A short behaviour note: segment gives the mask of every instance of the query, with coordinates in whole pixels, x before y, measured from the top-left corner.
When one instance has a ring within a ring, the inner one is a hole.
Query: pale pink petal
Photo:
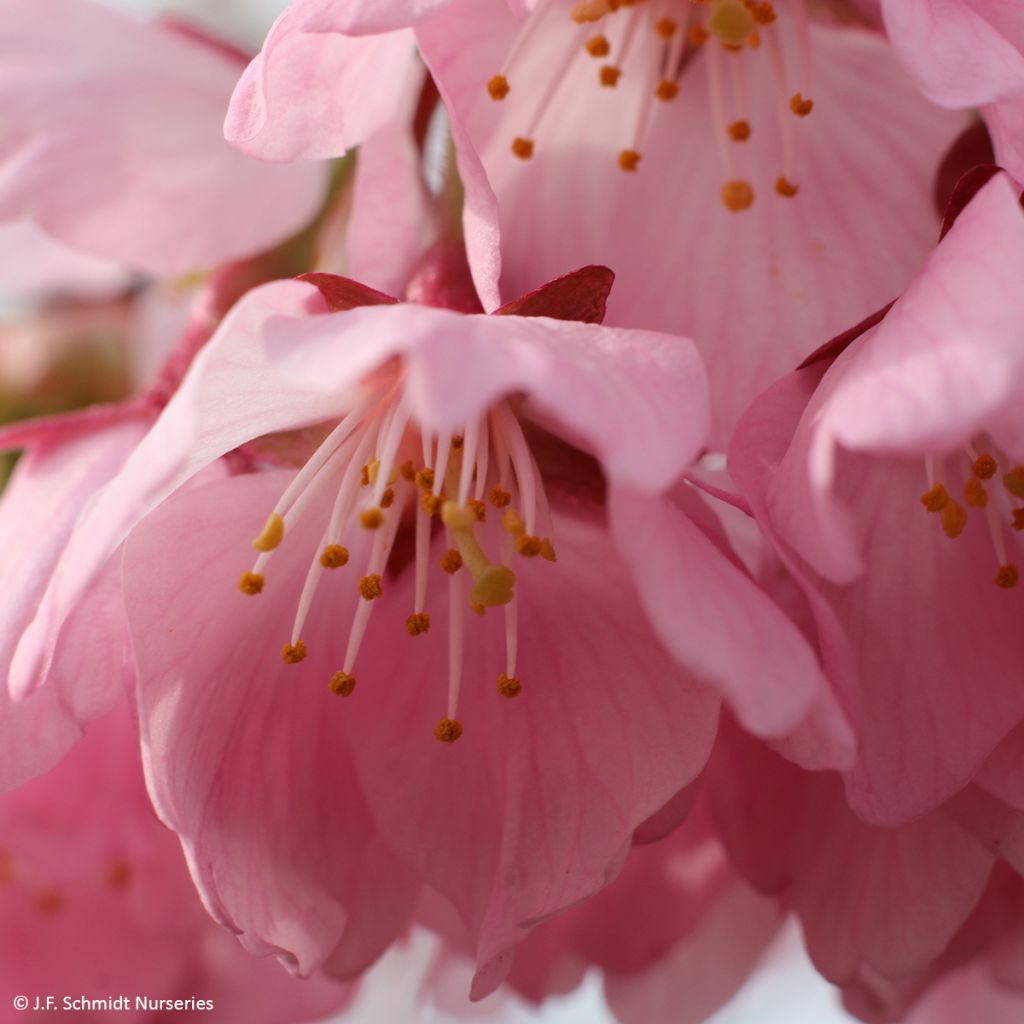
[[[936,103],[952,107],[977,107],[1014,92],[1024,92],[1024,56],[1019,47],[1024,41],[1024,22],[1012,10],[1014,5],[996,0],[882,0],[885,26],[896,50],[918,79],[926,95]],[[1002,10],[1006,19],[1016,18],[1019,23],[1017,45],[1004,33],[1011,25],[1003,25],[992,15]]]
[[[191,490],[168,501],[133,533],[126,555],[125,597],[136,647],[140,714],[151,794],[161,816],[183,839],[195,880],[216,918],[238,932],[247,947],[257,952],[282,951],[304,975],[331,958],[335,969],[349,974],[370,964],[402,929],[416,895],[415,881],[380,844],[345,741],[343,719],[350,708],[326,689],[331,670],[315,657],[327,674],[319,680],[282,661],[279,648],[288,641],[291,619],[312,552],[288,545],[276,554],[264,593],[253,599],[238,592],[235,583],[251,552],[247,541],[282,491],[290,474],[278,472],[233,478]],[[311,619],[306,639],[311,651],[324,650],[337,621],[351,615],[357,592],[329,579],[331,613]]]
[[[322,0],[308,0],[294,4],[280,15],[268,34],[261,52],[245,70],[232,95],[224,126],[225,138],[236,147],[263,160],[288,161],[337,157],[365,140],[396,117],[407,91],[417,83],[412,32],[402,29],[376,36],[354,37],[328,28],[308,29],[304,26],[308,10],[323,5]],[[334,4],[354,8],[354,4]]]
[[[688,507],[702,501],[684,485],[668,495],[651,497],[618,487],[611,491],[611,516],[617,543],[631,566],[644,608],[666,646],[683,663],[722,692],[745,727],[757,735],[781,737],[792,731],[829,688],[810,645],[774,602],[699,527],[688,514]]]
[[[8,114],[0,150],[0,216],[8,218],[27,213],[56,238],[91,253],[160,275],[183,274],[267,249],[302,228],[320,205],[325,179],[322,167],[273,167],[245,158],[223,140],[220,125],[240,67],[225,51],[155,24],[143,24],[85,0],[41,0],[28,4],[7,4],[0,32],[0,97]],[[16,54],[32,54],[32,61],[17,59]]]
[[[709,914],[698,931],[681,942],[663,958],[645,971],[635,974],[607,974],[605,980],[605,994],[611,1009],[621,1024],[700,1024],[726,1003],[748,979],[782,923],[783,916],[775,902],[764,898],[737,879],[731,890]]]
[[[429,429],[459,428],[468,418],[482,414],[496,399],[513,392],[525,391],[536,414],[600,459],[610,477],[643,490],[661,490],[677,478],[703,446],[707,412],[703,369],[691,341],[665,335],[534,317],[466,316],[445,310],[399,305],[359,309],[334,316],[294,321],[279,319],[268,324],[269,347],[280,373],[294,385],[325,394],[338,394],[392,354],[402,354],[406,393],[418,422]]]
[[[409,90],[394,119],[367,137],[360,147],[355,173],[351,212],[346,235],[347,271],[354,279],[391,294],[402,295],[415,265],[436,229],[432,207],[423,180],[421,168],[422,157],[412,135],[413,105],[418,91]]]
[[[383,33],[418,23],[433,16],[436,12],[448,5],[451,0],[297,0],[290,7],[304,31],[312,33],[339,33],[357,35]]]
[[[417,31],[427,59],[473,152],[459,139],[465,160],[478,153],[497,200],[505,297],[521,293],[571,266],[600,261],[618,275],[606,322],[670,331],[693,337],[702,348],[713,384],[713,444],[723,446],[728,430],[755,394],[827,338],[896,296],[933,242],[938,222],[930,203],[932,181],[939,159],[964,122],[961,116],[937,109],[923,100],[882,39],[861,29],[814,29],[814,114],[801,125],[794,174],[801,192],[790,201],[773,194],[774,179],[781,171],[776,128],[779,112],[768,57],[750,67],[747,118],[755,128],[738,164],[758,195],[752,208],[738,215],[724,209],[718,194],[726,175],[712,141],[726,126],[713,121],[702,57],[685,73],[678,98],[653,110],[650,127],[638,145],[644,156],[636,174],[624,174],[616,164],[619,150],[633,145],[640,84],[605,91],[596,86],[594,62],[581,53],[543,115],[532,160],[516,160],[509,148],[545,97],[545,84],[574,40],[561,4],[548,4],[533,17],[554,19],[531,37],[529,49],[510,78],[511,93],[499,106],[487,96],[486,80],[500,70],[516,24],[506,13],[503,28],[482,35],[473,19],[483,20],[478,0],[461,0]],[[466,189],[487,208],[489,201],[470,174]],[[478,286],[495,269],[487,249],[488,271],[476,264]],[[497,25],[504,6],[493,0],[486,15]],[[478,260],[473,231],[466,227],[471,254]]]
[[[948,976],[938,983],[915,1007],[907,1019],[907,1024],[961,1024],[969,1020],[983,1021],[987,1024],[1018,1024],[1024,1014],[1024,996],[1019,992],[1001,986],[990,977],[981,964]]]

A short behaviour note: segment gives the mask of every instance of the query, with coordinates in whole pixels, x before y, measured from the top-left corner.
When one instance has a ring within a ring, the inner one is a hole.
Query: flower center
[[[264,588],[266,567],[294,521],[323,486],[335,489],[335,499],[317,556],[310,565],[295,615],[289,642],[282,649],[283,660],[291,665],[303,661],[308,653],[302,632],[323,572],[344,568],[351,561],[347,541],[356,529],[373,533],[370,552],[357,585],[360,599],[353,617],[342,664],[327,685],[338,696],[351,696],[356,686],[355,665],[373,608],[385,594],[384,575],[399,532],[411,512],[414,540],[414,605],[405,619],[405,632],[414,638],[430,631],[428,600],[432,533],[439,522],[449,544],[438,566],[447,578],[449,665],[447,710],[434,732],[441,742],[455,742],[464,731],[458,715],[467,609],[482,617],[488,609],[502,607],[505,620],[505,670],[497,679],[497,694],[515,698],[523,688],[517,676],[517,611],[516,576],[510,565],[516,556],[556,561],[550,531],[550,512],[540,473],[517,419],[506,399],[463,426],[462,432],[433,433],[417,429],[396,384],[373,389],[334,428],[288,486],[253,543],[258,555],[251,570],[242,574],[238,584],[243,593],[257,596]]]
[[[929,488],[920,498],[926,511],[937,516],[947,537],[954,540],[961,535],[969,518],[968,508],[984,514],[996,559],[997,569],[994,581],[1000,588],[1011,589],[1017,586],[1020,576],[1019,566],[1010,558],[1007,547],[1008,531],[1024,531],[1024,464],[1003,460],[1002,465],[1010,468],[1000,470],[1000,460],[988,452],[979,453],[971,444],[964,449],[970,467],[962,476],[962,503],[952,496],[936,475],[935,459],[929,457],[925,460]]]
[[[775,193],[788,199],[796,196],[794,118],[805,118],[814,107],[808,96],[810,69],[810,37],[805,0],[784,0],[781,14],[771,2],[755,0],[580,0],[568,9],[560,0],[550,0],[534,13],[513,46],[500,73],[491,77],[486,88],[494,101],[503,101],[516,87],[515,71],[540,31],[556,31],[567,40],[561,55],[544,81],[538,81],[523,133],[511,141],[512,154],[526,161],[533,156],[543,119],[577,61],[595,60],[600,62],[594,81],[596,89],[616,89],[622,79],[642,83],[627,137],[617,155],[620,169],[636,173],[642,159],[643,144],[655,121],[654,108],[677,98],[684,72],[700,51],[704,62],[712,121],[724,179],[719,198],[734,213],[752,207],[755,190],[741,171],[736,146],[749,140],[754,129],[747,111],[747,78],[752,62],[767,57],[771,68],[782,153],[781,171],[774,182]],[[780,38],[782,31],[795,35],[797,71],[789,69]]]

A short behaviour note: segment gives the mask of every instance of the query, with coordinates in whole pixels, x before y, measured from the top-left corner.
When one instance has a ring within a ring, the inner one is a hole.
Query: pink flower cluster
[[[0,951],[0,1015],[19,991],[213,998],[224,1021],[290,1024],[345,1009],[370,966],[419,928],[436,935],[438,954],[420,987],[437,999],[473,964],[462,1001],[506,991],[538,1004],[601,970],[608,1007],[623,1024],[697,1024],[733,996],[788,918],[798,920],[810,960],[861,1020],[997,1024],[1024,1016],[1024,47],[1024,4],[980,0],[293,0],[253,58],[180,21],[137,21],[91,0],[0,1],[0,207],[3,283],[34,369],[9,379],[8,327],[0,331],[0,446],[22,453],[0,501]],[[135,374],[123,398],[68,386],[104,377],[89,336],[116,330]],[[79,409],[46,416],[55,388]]]

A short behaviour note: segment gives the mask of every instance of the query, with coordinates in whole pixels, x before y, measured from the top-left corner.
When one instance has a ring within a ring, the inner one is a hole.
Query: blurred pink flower
[[[1006,176],[998,175],[977,194],[889,314],[833,360],[822,358],[784,379],[757,400],[739,428],[730,453],[730,468],[754,507],[759,522],[800,580],[818,623],[825,662],[862,739],[858,761],[845,780],[853,809],[871,822],[893,824],[920,816],[969,783],[1002,740],[1024,717],[1018,625],[1024,608],[1024,588],[1018,585],[1024,512],[1024,426],[1018,402],[1024,378],[1024,307],[1019,283],[1024,273],[1024,216]]]
[[[19,992],[100,999],[128,994],[128,1008],[78,1013],[81,1020],[151,1022],[169,1019],[167,1012],[136,1010],[135,997],[211,1000],[225,1020],[280,1024],[319,1019],[347,1001],[350,990],[326,980],[296,982],[273,960],[259,961],[244,953],[235,938],[211,921],[194,892],[178,842],[154,817],[143,783],[137,736],[126,708],[95,724],[88,736],[58,768],[0,800],[0,989],[7,1004]],[[208,1020],[210,1011],[174,1012],[175,1021]]]
[[[272,166],[244,157],[222,139],[223,112],[245,60],[224,46],[168,25],[142,23],[87,0],[40,0],[29,3],[4,2],[0,30],[0,100],[6,113],[0,152],[0,220],[16,219],[26,214],[57,239],[83,250],[156,275],[184,274],[268,249],[305,226],[321,204],[326,179],[323,169],[314,165]]]

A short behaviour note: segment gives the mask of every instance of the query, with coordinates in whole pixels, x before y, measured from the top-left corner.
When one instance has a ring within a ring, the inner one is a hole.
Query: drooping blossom
[[[751,500],[758,521],[800,579],[817,620],[826,664],[862,736],[858,761],[845,780],[855,812],[875,823],[896,824],[929,811],[968,783],[1024,715],[1017,628],[1024,605],[1020,576],[1024,494],[1024,428],[1018,404],[1024,368],[1020,275],[1024,272],[1024,219],[1009,181],[1000,174],[979,191],[892,310],[833,359],[823,357],[784,379],[757,400],[738,431],[729,459],[732,472]]]
[[[608,323],[671,331],[695,338],[709,366],[713,392],[713,445],[724,446],[729,430],[753,395],[827,337],[897,294],[929,247],[936,221],[930,206],[931,180],[941,154],[964,121],[925,102],[879,34],[855,23],[842,4],[836,17],[810,18],[802,1],[751,5],[735,2],[618,5],[544,0],[520,24],[503,0],[459,0],[418,12],[414,33],[450,113],[466,195],[464,222],[477,286],[489,310],[572,265],[601,261],[619,275]],[[264,88],[291,83],[333,107],[325,116],[307,117],[298,103],[277,115],[246,93],[236,93],[231,109],[239,121],[265,114],[261,135],[244,142],[248,151],[300,158],[310,138],[336,153],[345,118],[360,109],[354,85],[351,103],[308,54],[379,45],[375,20],[360,18],[354,3],[303,0],[283,16],[263,51]],[[309,27],[290,51],[283,41],[289,16]],[[395,26],[407,5],[388,6]]]
[[[350,998],[346,987],[324,980],[296,981],[271,959],[257,960],[243,951],[234,937],[211,921],[194,892],[177,839],[156,820],[144,789],[137,734],[126,707],[96,724],[88,736],[58,768],[0,800],[0,995],[9,1007],[16,995],[54,996],[57,1012],[65,1012],[63,998],[98,1000],[127,996],[127,1006],[73,1008],[79,1019],[94,1022],[155,1022],[168,1019],[168,1010],[136,1008],[136,996],[154,1000],[197,999],[213,1001],[214,1010],[172,1011],[174,1020],[199,1021],[213,1016],[271,1024],[290,1024],[322,1018]]]
[[[916,77],[926,95],[938,105],[955,109],[979,108],[994,142],[997,160],[1019,181],[1024,181],[1024,13],[1018,5],[997,0],[882,0],[885,27],[897,52]]]
[[[304,227],[321,204],[325,182],[324,169],[316,165],[272,166],[246,157],[222,140],[222,123],[228,100],[245,58],[217,42],[167,24],[140,22],[87,0],[5,0],[0,21],[0,97],[6,114],[0,150],[0,220],[27,217],[66,244],[158,276],[189,273],[266,250]]]
[[[218,455],[239,447],[297,467],[236,477],[172,496],[133,533],[125,567],[151,788],[162,816],[183,836],[206,899],[253,947],[286,949],[304,972],[323,963],[350,972],[372,960],[404,923],[424,881],[456,905],[475,942],[477,996],[497,986],[510,964],[509,951],[537,921],[599,889],[614,874],[631,832],[699,772],[713,734],[717,701],[671,660],[636,598],[665,606],[679,660],[727,692],[751,726],[765,733],[795,728],[821,689],[816,662],[797,632],[706,534],[708,514],[666,492],[698,450],[707,423],[702,374],[691,345],[683,339],[598,327],[610,274],[592,267],[513,303],[498,317],[401,304],[347,280],[320,276],[250,292],[225,321],[148,437],[93,509],[67,553],[76,568],[98,562],[140,515]],[[589,324],[536,316],[570,310]],[[664,569],[686,563],[686,584]],[[253,536],[257,554],[248,567],[242,559]],[[242,856],[246,871],[223,871]]]

